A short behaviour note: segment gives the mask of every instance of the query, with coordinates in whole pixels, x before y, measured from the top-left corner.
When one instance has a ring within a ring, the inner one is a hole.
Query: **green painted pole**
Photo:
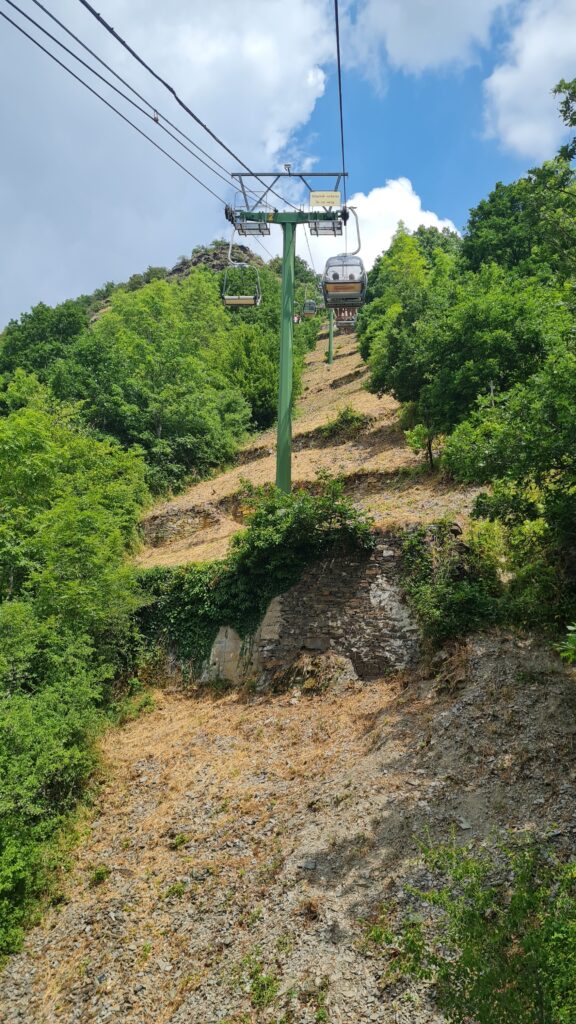
[[[285,221],[282,225],[283,231],[283,246],[280,353],[280,374],[278,408],[276,480],[276,486],[289,494],[291,488],[291,446],[292,432],[291,427],[293,372],[293,329],[296,223]]]
[[[328,364],[332,366],[333,360],[333,339],[334,317],[334,313],[332,307],[329,311],[329,335],[328,358]]]

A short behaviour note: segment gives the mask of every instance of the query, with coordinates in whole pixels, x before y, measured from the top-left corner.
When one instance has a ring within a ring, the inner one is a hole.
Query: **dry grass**
[[[370,512],[379,526],[388,527],[448,516],[462,522],[468,515],[476,490],[443,484],[434,476],[417,474],[422,460],[408,448],[398,424],[398,404],[390,395],[379,399],[364,388],[369,374],[358,352],[355,335],[340,335],[336,343],[336,357],[331,367],[324,362],[326,339],[321,339],[316,350],[307,356],[303,382],[303,393],[297,408],[293,426],[295,444],[291,474],[295,485],[311,484],[321,470],[341,475],[347,480],[347,491],[356,503]],[[164,543],[144,547],[137,557],[138,564],[146,567],[208,561],[225,556],[232,535],[242,526],[241,516],[235,517],[229,500],[238,493],[244,479],[259,486],[275,479],[275,430],[271,429],[252,439],[244,448],[238,465],[215,477],[195,485],[182,494],[152,510],[147,518],[172,521]],[[334,418],[347,405],[371,418],[370,425],[354,440],[319,445],[316,431]],[[174,531],[173,520],[208,507],[216,512],[215,521],[183,523]]]

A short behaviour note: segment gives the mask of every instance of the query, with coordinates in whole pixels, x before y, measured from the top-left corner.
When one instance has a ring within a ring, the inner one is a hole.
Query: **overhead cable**
[[[163,121],[172,128],[183,138],[221,170],[230,176],[230,172],[217,159],[202,148],[175,124],[152,103],[143,96],[102,58],[74,33],[47,8],[38,0],[32,0],[36,5],[87,52],[138,98],[150,108],[152,115],[157,114],[160,119],[160,123]],[[248,189],[254,195],[253,191]]]
[[[268,249],[257,235],[253,235],[253,240],[257,242],[260,246],[266,253],[269,257],[271,259],[275,258],[274,257],[273,255]]]
[[[78,0],[82,5],[133,57],[143,67],[165,88],[169,91],[179,105],[215,141],[252,176],[272,194],[297,211],[298,207],[272,189],[269,189],[265,182],[257,175],[253,173],[249,166],[234,153],[180,97],[173,86],[159,75],[114,29],[87,0]]]
[[[342,172],[343,178],[344,207],[346,205],[347,198],[346,193],[345,147],[344,138],[344,128],[343,109],[342,86],[341,60],[340,41],[339,18],[339,11],[338,0],[334,0],[335,23],[336,35],[337,59],[338,86],[339,96],[340,131],[341,145]]]
[[[11,0],[5,0],[5,2],[89,71],[146,117],[153,122],[179,145],[229,186],[236,184],[224,167],[216,161],[175,125],[162,115],[158,113],[157,109],[111,68],[92,51],[85,47],[95,58],[133,92],[153,113],[148,111],[107,78],[101,74],[71,49]],[[227,177],[222,174],[186,145],[162,123],[162,119],[169,124],[196,149],[203,153],[219,167],[226,172]],[[42,10],[46,10],[39,0],[33,0]],[[53,19],[66,31],[66,27],[57,18]],[[80,44],[85,45],[76,36],[70,33]]]
[[[0,16],[8,22],[76,80],[114,112],[123,120],[182,170],[222,204],[226,201],[216,193],[198,177],[182,164],[171,154],[148,135],[116,107],[65,64],[24,29],[3,12],[0,10]]]
[[[308,235],[308,226],[304,223],[304,233],[308,250],[308,252],[310,259],[311,266],[315,276],[318,276],[316,272],[310,243]]]

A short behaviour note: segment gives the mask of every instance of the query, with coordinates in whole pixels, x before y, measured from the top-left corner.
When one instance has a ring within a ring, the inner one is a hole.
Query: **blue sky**
[[[398,72],[390,73],[386,94],[378,95],[372,86],[355,71],[348,72],[345,83],[346,145],[350,190],[367,192],[383,184],[384,180],[405,176],[410,179],[424,206],[452,220],[460,230],[467,220],[469,208],[485,196],[497,180],[510,181],[523,174],[531,163],[528,159],[506,152],[498,140],[483,138],[482,81],[487,75],[481,66],[451,74],[429,72],[417,77]],[[316,135],[315,149],[318,154],[318,167],[339,166],[340,156],[336,138],[323,135],[322,126],[337,116],[337,84],[335,76],[330,76],[325,94],[318,103],[304,134]]]
[[[368,264],[388,245],[400,217],[413,229],[421,223],[464,227],[469,210],[500,180],[510,181],[555,152],[564,137],[551,90],[559,78],[576,75],[576,0],[340,0],[349,188],[362,223],[363,255]],[[107,280],[122,280],[151,264],[172,265],[179,255],[228,232],[222,203],[212,198],[4,22],[0,20],[0,90],[11,99],[1,110],[0,214],[3,236],[0,251],[0,325],[42,299],[50,304],[93,289]],[[285,160],[340,164],[332,0],[191,0],[100,0],[99,10],[158,71],[171,81],[191,106],[251,166],[278,168]],[[232,171],[236,166],[175,105],[172,99],[129,57],[76,0],[53,0],[49,8],[151,101]],[[234,194],[160,133],[162,128],[128,111],[228,202]],[[318,240],[312,246],[317,266],[334,250],[335,241]],[[18,0],[24,10],[49,25],[32,0]],[[278,231],[266,241],[271,253],[280,251]],[[308,255],[300,232],[299,254]],[[98,86],[108,98],[118,101],[105,86]]]

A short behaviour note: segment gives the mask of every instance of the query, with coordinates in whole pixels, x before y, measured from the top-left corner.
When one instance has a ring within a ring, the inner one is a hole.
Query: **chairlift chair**
[[[328,259],[323,275],[322,286],[325,304],[328,309],[358,308],[364,304],[367,290],[367,275],[362,261],[357,254],[360,250],[360,234],[358,218],[354,209],[352,211],[356,223],[358,242],[356,250],[352,253],[345,253]]]
[[[242,236],[266,236],[270,234],[270,225],[268,222],[259,220],[255,221],[243,219],[241,215],[247,211],[242,205],[242,194],[237,190],[234,200],[234,205],[232,211],[232,221],[238,234]]]
[[[357,318],[356,308],[350,307],[340,307],[335,310],[335,320],[338,330],[342,333],[351,333],[355,330]]]
[[[332,220],[312,220],[309,224],[309,231],[312,236],[341,236],[343,232],[343,227],[342,220],[340,218]]]
[[[236,221],[236,230],[239,235],[246,236],[266,236],[270,234],[270,224],[264,221],[253,221],[240,219]]]
[[[324,272],[322,284],[325,304],[327,308],[356,308],[364,305],[367,286],[367,275],[362,260],[357,256],[343,254],[328,259]]]
[[[262,297],[259,272],[257,266],[242,262],[235,262],[232,258],[232,249],[234,234],[237,229],[235,225],[233,229],[228,252],[228,266],[225,271],[222,286],[221,295],[224,306],[234,309],[260,306]],[[243,288],[230,291],[229,278],[230,271],[240,271],[240,278]],[[250,287],[244,286],[247,281]]]
[[[235,263],[230,267],[226,268],[223,281],[221,296],[225,307],[232,308],[236,308],[255,307],[261,305],[261,291],[259,273],[257,267],[246,263]],[[242,293],[229,291],[229,271],[233,269],[244,270],[252,277],[253,291],[246,288],[242,288]]]

